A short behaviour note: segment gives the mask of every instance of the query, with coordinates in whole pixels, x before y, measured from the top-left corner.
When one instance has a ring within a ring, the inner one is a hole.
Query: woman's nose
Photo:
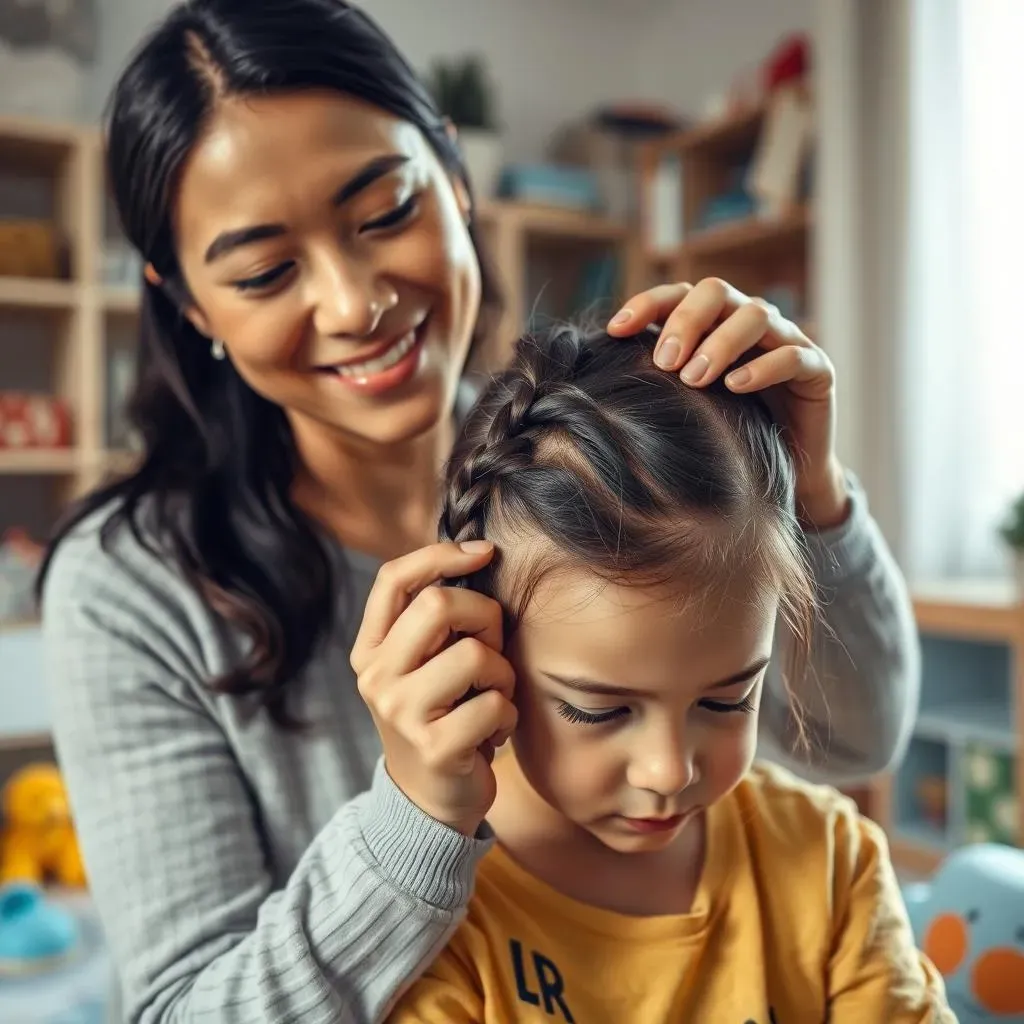
[[[375,333],[384,314],[397,304],[398,297],[394,287],[378,279],[372,269],[340,256],[323,261],[316,275],[314,299],[315,303],[314,324],[318,334],[325,337],[349,337],[355,339],[367,338]]]

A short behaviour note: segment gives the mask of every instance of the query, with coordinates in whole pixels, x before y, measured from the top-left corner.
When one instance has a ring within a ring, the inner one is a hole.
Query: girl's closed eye
[[[755,711],[757,706],[750,694],[737,702],[727,702],[708,700],[701,701],[699,706],[706,710],[719,714],[736,712],[741,713],[750,713]]]
[[[630,714],[629,707],[619,707],[598,712],[585,710],[563,701],[558,704],[557,713],[570,723],[584,725],[601,725],[621,718]],[[735,702],[704,700],[699,703],[698,707],[716,714],[728,714],[733,713],[748,714],[756,711],[757,705],[750,694]]]
[[[557,707],[557,713],[572,724],[595,725],[603,724],[617,719],[629,714],[629,707],[619,707],[599,712],[587,711],[565,702],[560,702]]]

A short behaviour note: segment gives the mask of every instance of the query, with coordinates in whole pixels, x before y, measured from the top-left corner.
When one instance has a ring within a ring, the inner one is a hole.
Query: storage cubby
[[[922,660],[920,707],[907,754],[893,775],[876,787],[878,818],[889,831],[896,864],[913,870],[930,871],[950,848],[977,841],[1024,845],[1024,822],[1020,813],[1024,716],[1021,705],[1024,640],[1024,609],[1014,585],[997,583],[953,583],[917,590],[915,609],[921,640]]]
[[[802,84],[781,91],[763,102],[681,132],[659,138],[640,148],[641,204],[644,235],[644,284],[668,280],[695,282],[711,276],[724,278],[747,294],[763,297],[778,307],[783,316],[801,323],[812,337],[812,265],[813,201],[810,170],[813,160],[812,102],[808,88]],[[751,174],[761,168],[759,188],[752,183]],[[766,152],[774,155],[768,161],[760,161]]]
[[[943,847],[949,843],[955,830],[954,786],[952,780],[950,748],[944,743],[914,736],[911,741],[905,760],[897,777],[894,796],[894,825],[897,831],[917,842],[939,847]]]

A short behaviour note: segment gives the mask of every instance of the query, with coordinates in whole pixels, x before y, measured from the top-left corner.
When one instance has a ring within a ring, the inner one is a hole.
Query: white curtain
[[[1024,192],[1020,103],[1024,93],[1024,2],[1020,0],[824,0],[819,28],[819,89],[822,150],[818,292],[823,344],[832,352],[840,377],[841,449],[867,485],[877,515],[911,580],[1002,575],[1009,567],[995,530],[1008,503],[1024,486],[1024,314],[1024,258],[1014,244],[1024,237]]]

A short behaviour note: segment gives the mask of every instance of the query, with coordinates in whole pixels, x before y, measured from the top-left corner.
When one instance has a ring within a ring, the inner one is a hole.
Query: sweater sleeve
[[[57,550],[42,603],[46,668],[59,759],[66,777],[93,898],[110,944],[122,989],[123,1019],[134,1024],[291,1024],[368,1024],[383,1019],[398,994],[440,951],[466,911],[476,864],[491,843],[462,836],[428,817],[402,795],[379,763],[371,788],[339,809],[309,846],[283,887],[273,888],[262,847],[258,816],[242,772],[221,726],[185,676],[197,642],[175,607],[94,550],[82,555],[71,538]]]
[[[807,778],[847,786],[889,769],[902,758],[917,711],[920,682],[920,650],[911,601],[904,579],[867,507],[866,496],[852,473],[848,478],[851,508],[846,521],[837,528],[807,535],[808,552],[822,610],[812,639],[810,663],[801,677],[789,680],[800,713],[795,714],[784,684],[784,673],[793,637],[780,625],[776,647],[779,655],[769,669],[761,711],[760,757],[782,763]]]
[[[957,1018],[948,1005],[943,978],[926,956],[917,950],[898,882],[889,859],[885,838],[880,829],[851,810],[837,816],[833,900],[834,936],[828,971],[828,1020],[834,1024],[860,1024],[867,1021],[884,1021],[888,1024],[955,1024]]]

